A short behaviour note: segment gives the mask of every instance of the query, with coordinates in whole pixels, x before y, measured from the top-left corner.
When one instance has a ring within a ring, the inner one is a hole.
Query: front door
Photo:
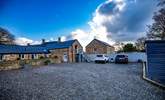
[[[64,62],[68,62],[68,57],[66,53],[64,53],[63,56],[63,60]]]

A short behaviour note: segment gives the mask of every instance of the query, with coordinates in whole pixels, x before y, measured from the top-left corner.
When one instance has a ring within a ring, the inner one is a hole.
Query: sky
[[[85,47],[92,39],[96,38],[109,43],[110,44],[117,42],[125,42],[134,41],[138,38],[144,36],[147,29],[146,25],[152,24],[152,17],[157,8],[157,0],[0,0],[0,26],[10,31],[15,36],[17,44],[28,44],[26,43],[36,44],[41,43],[41,39],[45,39],[48,41],[53,41],[60,37],[63,41],[68,40],[74,39],[78,39],[83,46]]]

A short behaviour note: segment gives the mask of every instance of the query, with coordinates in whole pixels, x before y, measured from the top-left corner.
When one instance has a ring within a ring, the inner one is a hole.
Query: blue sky
[[[92,12],[94,12],[96,8],[103,0],[1,0],[0,3],[4,6],[0,8],[0,24],[1,26],[6,28],[14,34],[19,37],[20,36],[28,37],[32,39],[39,39],[45,37],[47,38],[59,36],[63,34],[67,34],[72,30],[78,27],[86,28],[85,24],[90,20],[92,16]]]
[[[146,25],[152,24],[152,17],[154,12],[157,8],[156,6],[158,0],[0,0],[0,26],[7,29],[16,36],[17,43],[28,43],[26,42],[35,43],[39,43],[42,38],[49,40],[54,40],[62,36],[64,40],[73,39],[78,39],[84,46],[91,41],[94,37],[109,43],[113,43],[117,41],[123,42],[128,41],[135,41],[137,38],[145,35]]]

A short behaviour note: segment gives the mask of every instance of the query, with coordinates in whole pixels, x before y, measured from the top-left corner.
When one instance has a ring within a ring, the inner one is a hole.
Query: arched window
[[[78,47],[79,46],[75,45],[75,53],[78,53]]]

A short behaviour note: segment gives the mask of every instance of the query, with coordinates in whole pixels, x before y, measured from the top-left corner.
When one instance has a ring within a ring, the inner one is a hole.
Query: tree
[[[146,37],[142,37],[138,39],[137,40],[135,44],[136,44],[136,49],[139,51],[144,51],[145,49],[145,41],[148,39]]]
[[[124,43],[118,41],[113,45],[117,51],[118,52],[122,52],[123,50]]]
[[[154,39],[155,40],[156,39],[161,40],[165,40],[165,6],[164,8],[165,4],[165,0],[160,0],[159,4],[157,5],[161,8],[160,9],[158,12],[154,13],[153,20],[154,20],[153,24],[148,26],[148,30],[149,29],[147,33],[147,37],[150,39]]]
[[[159,0],[158,6],[164,6],[165,4],[165,0]]]
[[[14,39],[15,41],[14,35],[13,35],[8,31],[5,29],[0,27],[0,44],[14,44]]]
[[[136,51],[136,47],[131,43],[127,43],[129,44],[124,45],[123,50],[125,52],[131,52]]]

